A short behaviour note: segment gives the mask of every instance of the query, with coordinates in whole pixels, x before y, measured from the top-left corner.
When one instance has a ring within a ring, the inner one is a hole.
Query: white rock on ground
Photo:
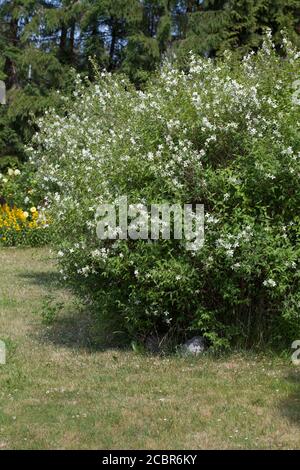
[[[203,337],[199,336],[196,336],[186,341],[183,346],[183,352],[196,355],[203,353],[205,350],[205,341]]]

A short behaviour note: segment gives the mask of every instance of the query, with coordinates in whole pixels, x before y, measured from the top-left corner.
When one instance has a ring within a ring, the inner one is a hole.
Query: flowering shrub
[[[1,198],[0,213],[0,245],[10,246],[21,245],[40,245],[45,243],[48,238],[48,224],[43,209],[39,210],[34,205],[38,198],[35,190],[30,186],[28,190],[28,184],[32,175],[26,171],[23,173],[18,169],[8,168],[6,175],[0,174],[0,194]]]
[[[66,112],[62,117],[51,111],[39,122],[40,130],[29,150],[32,164],[38,164],[38,183],[47,196],[47,203],[55,227],[57,252],[62,275],[73,289],[95,308],[99,317],[109,316],[118,322],[118,327],[129,332],[132,337],[143,338],[154,332],[184,334],[189,330],[200,331],[216,347],[237,343],[244,346],[273,342],[282,345],[300,335],[299,248],[299,216],[300,108],[292,101],[293,85],[299,69],[300,55],[284,40],[285,59],[276,54],[271,38],[267,37],[261,50],[239,61],[228,52],[218,61],[191,56],[184,71],[166,63],[144,91],[136,91],[124,78],[102,73],[95,84],[82,83],[78,77],[77,89],[72,99],[66,99]],[[127,195],[129,203],[203,203],[205,207],[205,245],[198,251],[187,251],[180,240],[149,241],[141,240],[97,240],[95,212],[99,203],[116,203],[121,195]]]

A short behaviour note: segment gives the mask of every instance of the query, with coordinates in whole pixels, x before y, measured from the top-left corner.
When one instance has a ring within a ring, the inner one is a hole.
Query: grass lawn
[[[77,312],[67,293],[56,287],[57,274],[46,249],[0,249],[0,338],[5,341],[8,352],[7,365],[0,365],[0,449],[91,449],[144,448],[148,449],[267,448],[300,448],[300,368],[292,365],[286,360],[277,358],[234,355],[217,360],[207,357],[186,359],[177,357],[163,358],[152,356],[142,357],[131,351],[113,350],[97,350],[89,346],[90,321]],[[68,305],[52,327],[42,325],[41,312],[45,306],[45,297],[49,290]]]

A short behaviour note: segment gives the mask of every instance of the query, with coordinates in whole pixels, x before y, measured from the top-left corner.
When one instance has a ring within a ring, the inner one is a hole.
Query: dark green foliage
[[[57,96],[55,90],[63,88],[68,81],[68,70],[59,59],[55,50],[50,50],[36,34],[41,27],[40,23],[36,24],[39,17],[38,13],[42,2],[26,0],[18,1],[2,1],[0,5],[0,17],[1,21],[0,34],[0,42],[2,46],[0,51],[1,77],[6,82],[7,94],[7,104],[0,108],[0,164],[1,168],[16,158],[24,160],[24,152],[23,145],[31,138],[34,128],[31,122],[34,117],[44,112],[47,107],[54,106],[57,102]]]

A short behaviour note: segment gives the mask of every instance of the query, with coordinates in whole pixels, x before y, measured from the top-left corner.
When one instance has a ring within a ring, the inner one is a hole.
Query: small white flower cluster
[[[91,252],[91,254],[92,258],[97,259],[95,260],[100,259],[104,261],[106,260],[109,255],[110,251],[111,250],[104,248],[100,248],[102,249],[96,249]]]
[[[6,177],[8,176],[10,177],[18,176],[22,173],[21,172],[19,169],[15,169],[9,168],[7,171],[7,176],[6,176],[4,176],[1,172],[0,175],[0,182],[2,182],[4,184],[8,182],[8,178]]]
[[[263,281],[263,285],[267,287],[271,287],[271,288],[276,286],[278,284],[272,279],[268,279]]]

